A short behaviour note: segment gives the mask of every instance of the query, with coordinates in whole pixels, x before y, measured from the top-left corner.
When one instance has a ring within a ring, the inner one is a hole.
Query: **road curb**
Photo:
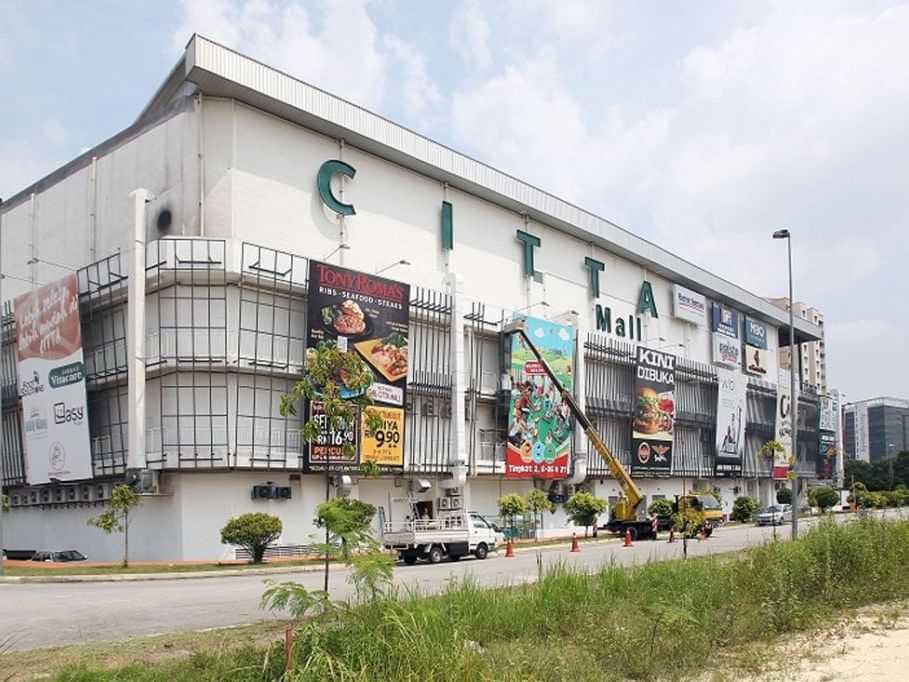
[[[111,575],[97,575],[93,574],[66,576],[0,576],[0,585],[7,584],[36,583],[78,583],[101,582],[126,582],[168,580],[204,579],[253,575],[278,575],[282,574],[319,571],[324,570],[324,566],[297,566],[254,569],[242,569],[232,570],[160,573],[146,573]]]

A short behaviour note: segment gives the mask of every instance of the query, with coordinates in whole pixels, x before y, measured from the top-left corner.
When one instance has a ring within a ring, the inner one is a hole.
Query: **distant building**
[[[884,457],[909,449],[909,400],[887,397],[881,397],[849,404],[844,407],[844,448],[847,458],[868,462],[877,461]]]
[[[818,341],[800,344],[801,354],[800,362],[801,374],[801,382],[816,387],[818,394],[823,395],[827,394],[826,352],[825,341],[823,337]],[[824,317],[822,313],[814,308],[797,301],[794,310],[795,316],[815,324],[823,329],[824,325]],[[780,348],[779,362],[782,369],[789,369],[790,365],[789,357],[790,353],[788,346],[784,346]],[[789,297],[767,299],[773,304],[785,310],[789,310]]]

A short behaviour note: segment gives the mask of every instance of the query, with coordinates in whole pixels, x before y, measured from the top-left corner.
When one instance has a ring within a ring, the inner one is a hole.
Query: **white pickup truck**
[[[382,542],[385,548],[396,550],[400,559],[410,566],[420,559],[424,559],[431,563],[439,563],[445,555],[453,562],[471,553],[478,559],[485,559],[490,551],[495,551],[497,543],[497,528],[481,516],[473,512],[444,513],[435,519],[419,519],[400,522],[386,522],[383,526]]]

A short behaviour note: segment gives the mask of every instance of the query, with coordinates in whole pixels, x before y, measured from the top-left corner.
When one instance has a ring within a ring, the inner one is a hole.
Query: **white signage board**
[[[28,482],[32,485],[57,481],[85,480],[92,477],[92,470],[80,319],[77,275],[72,274],[15,299],[14,307],[17,335],[17,353],[27,474]]]
[[[707,318],[707,311],[706,298],[698,293],[674,283],[672,290],[673,314],[675,317],[699,326],[705,325]]]

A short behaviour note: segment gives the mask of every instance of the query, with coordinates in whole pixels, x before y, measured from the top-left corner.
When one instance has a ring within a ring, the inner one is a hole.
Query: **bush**
[[[814,506],[819,507],[822,513],[838,504],[840,500],[840,496],[838,492],[832,488],[828,487],[820,487],[812,489],[814,492]]]
[[[792,504],[792,489],[783,487],[785,488],[781,488],[777,491],[776,498],[778,504]]]
[[[663,517],[667,517],[673,515],[673,505],[671,501],[667,499],[659,499],[653,501],[648,508],[648,513]]]
[[[760,503],[756,498],[749,496],[741,496],[736,498],[733,505],[732,516],[733,520],[741,522],[746,522],[750,521],[754,514],[760,507]]]
[[[498,505],[500,514],[503,519],[510,518],[513,526],[515,518],[519,516],[523,517],[524,514],[529,511],[529,504],[527,499],[520,495],[512,493],[502,496],[498,501]]]
[[[221,543],[241,546],[250,553],[253,563],[261,563],[267,546],[279,537],[283,528],[281,519],[263,512],[243,514],[228,521],[221,531]]]

